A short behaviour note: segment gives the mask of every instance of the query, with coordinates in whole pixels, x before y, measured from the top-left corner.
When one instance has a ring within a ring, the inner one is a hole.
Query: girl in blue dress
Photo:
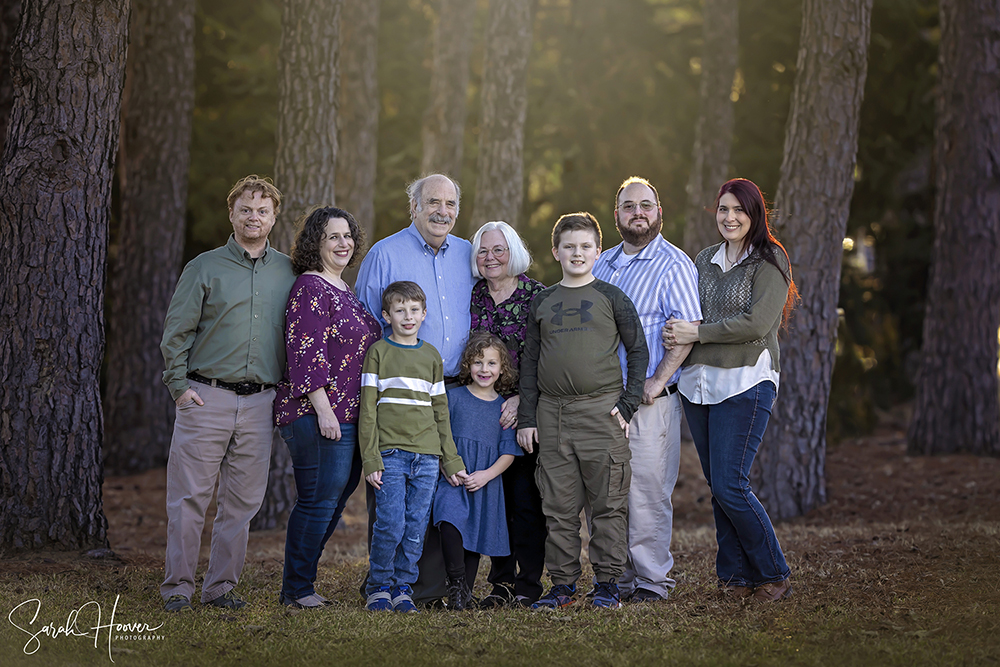
[[[517,389],[517,374],[505,345],[493,334],[479,330],[471,334],[462,358],[459,379],[461,385],[447,391],[452,433],[460,456],[466,464],[467,476],[463,486],[438,485],[433,508],[434,523],[439,528],[448,582],[448,607],[459,612],[470,607],[473,589],[481,555],[504,556],[510,553],[501,473],[522,453],[516,442],[515,429],[504,430],[499,423],[504,400],[501,394],[509,394]]]

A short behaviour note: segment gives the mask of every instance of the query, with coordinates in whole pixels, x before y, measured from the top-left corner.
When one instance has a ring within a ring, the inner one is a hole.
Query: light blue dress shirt
[[[362,261],[356,283],[356,292],[361,301],[383,326],[386,336],[392,331],[382,316],[381,296],[384,289],[392,282],[406,280],[416,282],[424,291],[427,298],[427,316],[420,329],[418,337],[430,343],[442,354],[445,376],[457,376],[462,354],[467,340],[471,322],[470,311],[471,292],[475,282],[471,270],[471,242],[449,234],[437,253],[427,244],[412,222],[408,227],[374,244]]]
[[[633,301],[642,323],[649,353],[649,362],[646,378],[652,377],[664,354],[660,332],[668,319],[674,318],[690,321],[702,320],[698,287],[698,275],[694,263],[683,251],[658,235],[638,253],[632,256],[626,255],[622,244],[603,252],[594,264],[593,273],[595,277],[618,287]],[[680,376],[679,368],[668,381],[668,385],[676,383]],[[620,349],[619,354],[624,374],[625,370],[624,351]]]

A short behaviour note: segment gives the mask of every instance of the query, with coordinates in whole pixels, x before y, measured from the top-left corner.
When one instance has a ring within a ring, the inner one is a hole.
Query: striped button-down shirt
[[[594,265],[593,274],[598,278],[622,289],[633,302],[641,320],[649,354],[647,378],[653,376],[664,355],[660,332],[667,320],[673,318],[696,322],[702,319],[699,297],[697,271],[693,262],[683,251],[658,235],[636,255],[627,255],[622,244],[603,252]],[[620,347],[619,354],[624,376],[626,367],[624,351]],[[668,385],[676,383],[679,377],[679,369],[669,378]]]

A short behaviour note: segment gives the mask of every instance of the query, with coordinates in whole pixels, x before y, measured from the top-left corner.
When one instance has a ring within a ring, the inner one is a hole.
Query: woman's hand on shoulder
[[[503,429],[516,428],[517,422],[517,416],[520,399],[519,395],[515,395],[505,400],[502,406],[502,410],[500,420],[500,424]]]

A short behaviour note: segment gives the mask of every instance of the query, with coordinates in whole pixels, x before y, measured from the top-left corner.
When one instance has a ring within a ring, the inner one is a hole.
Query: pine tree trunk
[[[336,180],[338,196],[337,205],[353,214],[368,238],[369,245],[374,242],[375,222],[374,202],[377,158],[377,145],[379,106],[377,75],[379,0],[344,0],[341,21],[341,84],[339,96],[338,135],[339,148],[337,156]],[[345,271],[345,279],[353,283],[357,270],[357,266]]]
[[[103,313],[106,251],[113,164],[117,147],[128,28],[128,0],[42,0],[24,4],[21,28],[11,50],[14,97],[7,140],[0,165],[0,383],[0,556],[24,550],[93,548],[107,546],[107,524],[101,500],[102,469],[101,460],[102,417],[99,378],[104,345]]]
[[[423,149],[421,165],[422,174],[445,173],[458,180],[461,176],[466,109],[473,27],[476,5],[475,0],[440,0],[437,20],[434,28],[432,73],[429,102],[424,116],[421,136]]]
[[[779,219],[777,234],[788,250],[801,299],[781,344],[781,386],[756,469],[757,491],[773,519],[783,519],[801,515],[826,501],[825,462],[827,408],[835,356],[843,240],[853,191],[860,111],[866,77],[872,0],[805,0],[797,68],[776,203]]]
[[[8,125],[8,120],[13,99],[13,88],[11,76],[10,50],[13,42],[20,18],[21,0],[6,0],[0,10],[0,155],[2,153]]]
[[[468,228],[472,233],[487,221],[504,220],[516,228],[520,220],[523,201],[523,156],[524,130],[527,108],[526,73],[532,44],[533,0],[492,0],[487,23],[482,96],[482,121],[480,136],[475,204]]]
[[[338,148],[337,126],[338,118],[340,22],[343,0],[284,0],[283,7],[281,48],[279,56],[279,97],[275,183],[284,196],[274,229],[270,236],[271,243],[284,252],[290,251],[295,233],[294,222],[314,205],[329,206],[335,202],[335,177]],[[296,496],[291,460],[286,445],[276,436],[272,449],[268,488],[261,508],[251,523],[251,531],[282,527]]]
[[[343,0],[283,0],[282,33],[278,64],[278,100],[277,152],[275,162],[275,183],[284,196],[276,224],[270,236],[271,243],[284,252],[289,252],[295,233],[294,222],[315,205],[331,206],[335,200],[335,175],[338,149],[337,124],[338,111],[340,18]]]
[[[119,178],[122,209],[117,253],[110,261],[107,354],[109,360],[104,400],[105,429],[104,452],[105,470],[112,475],[130,474],[167,464],[175,405],[162,383],[163,362],[159,347],[165,314],[178,277],[183,250],[194,91],[194,0],[133,0],[119,159]]]
[[[1000,456],[1000,393],[997,370],[1000,317],[1000,269],[996,268],[1000,251],[1000,0],[940,0],[941,35],[940,52],[940,91],[935,141],[936,181],[935,234],[923,332],[922,364],[917,382],[915,404],[908,436],[908,451],[913,454],[939,454],[963,451],[981,455]]]
[[[719,37],[723,35],[738,36],[738,8],[736,0],[703,0],[703,23],[704,45],[701,63],[700,96],[700,115],[696,125],[692,167],[687,187],[688,203],[685,218],[684,249],[692,258],[705,247],[718,242],[719,235],[714,212],[709,211],[720,186],[727,179],[734,126],[732,87],[737,67],[738,51],[735,44],[730,48],[719,48]]]

